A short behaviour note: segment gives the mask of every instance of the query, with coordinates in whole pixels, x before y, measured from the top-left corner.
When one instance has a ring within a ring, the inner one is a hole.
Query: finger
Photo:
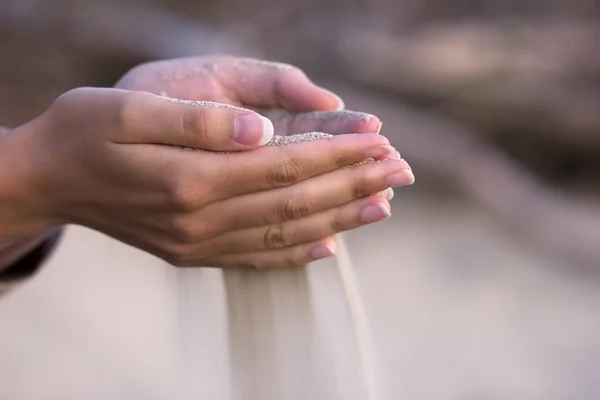
[[[220,199],[266,190],[290,186],[315,176],[339,169],[345,166],[361,162],[370,157],[373,152],[382,152],[377,148],[390,145],[385,137],[378,135],[342,135],[333,137],[328,140],[314,140],[306,139],[312,135],[302,135],[307,141],[282,146],[264,147],[248,152],[224,154],[207,154],[213,162],[206,164],[199,173],[213,177],[220,177],[215,183],[212,192],[219,193]],[[287,137],[288,140],[294,140],[294,137]]]
[[[378,117],[365,113],[346,110],[340,111],[325,112],[293,113],[286,110],[264,110],[260,113],[267,117],[273,123],[275,131],[278,135],[286,135],[307,132],[323,132],[331,134],[364,133],[379,133],[382,125]]]
[[[269,110],[260,112],[274,123],[275,132],[280,135],[285,135],[296,134],[300,132],[323,132],[335,135],[353,133],[372,133],[377,134],[381,131],[382,124],[378,117],[365,113],[346,110],[341,111],[323,112],[299,113],[294,113],[284,110]],[[376,159],[380,160],[387,159],[401,158],[399,153],[395,151],[395,154],[389,154]]]
[[[291,268],[304,266],[314,261],[335,255],[337,251],[337,247],[332,238],[325,238],[318,241],[275,250],[238,254],[231,254],[205,259],[198,260],[202,265],[226,268],[259,269]],[[194,265],[194,261],[190,261],[189,265]]]
[[[221,62],[226,66],[230,64],[231,68],[220,68],[214,71],[220,83],[236,96],[243,105],[254,107],[272,107],[281,108],[293,111],[330,111],[343,109],[344,105],[342,100],[335,94],[314,84],[299,68],[287,64],[251,59],[237,59],[231,58],[231,63]]]
[[[315,241],[345,231],[354,229],[364,225],[382,221],[391,216],[389,203],[383,198],[379,196],[371,196],[338,207],[303,218],[282,223],[247,229],[233,231],[198,244],[196,251],[205,254],[234,254],[277,249]]]
[[[245,150],[266,144],[273,138],[273,127],[270,121],[256,112],[219,103],[201,101],[197,102],[170,99],[143,92],[124,92],[120,122],[114,141],[121,143],[150,144],[161,144],[221,151]]]
[[[291,187],[245,195],[209,205],[202,213],[202,217],[209,226],[220,226],[221,232],[238,229],[276,224],[291,220],[304,218],[309,216],[385,190],[392,186],[402,186],[410,184],[415,180],[405,161],[389,160],[389,161],[369,163],[353,168],[345,168],[307,180]],[[222,209],[228,210],[227,214],[223,215]]]

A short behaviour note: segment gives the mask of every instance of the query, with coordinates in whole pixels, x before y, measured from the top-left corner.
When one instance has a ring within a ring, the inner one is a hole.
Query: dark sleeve
[[[47,258],[51,255],[58,244],[62,235],[62,229],[54,233],[48,238],[34,248],[11,265],[4,269],[0,273],[0,292],[12,285],[18,283],[23,280],[30,277],[35,274]]]

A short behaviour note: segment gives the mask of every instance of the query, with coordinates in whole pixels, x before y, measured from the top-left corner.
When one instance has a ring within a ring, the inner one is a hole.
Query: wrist
[[[11,130],[7,128],[0,129],[0,251],[3,243],[8,243],[43,236],[54,229],[59,225],[51,220],[44,211],[44,207],[40,207],[43,197],[36,193],[35,183],[38,179],[35,164],[36,156],[29,151],[31,147],[27,127],[23,129]]]

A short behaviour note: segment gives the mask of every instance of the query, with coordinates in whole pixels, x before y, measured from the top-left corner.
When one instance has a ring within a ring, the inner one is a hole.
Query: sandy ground
[[[390,221],[358,230],[347,235],[371,323],[382,369],[386,371],[387,392],[389,399],[450,400],[590,400],[600,398],[600,283],[590,278],[568,273],[568,266],[557,264],[512,239],[490,216],[459,203],[424,198],[412,194],[395,198],[395,214]],[[141,399],[176,399],[177,370],[172,350],[177,332],[173,328],[173,270],[162,261],[86,229],[71,227],[60,249],[38,277],[0,300],[0,400]],[[215,369],[223,361],[213,358]],[[208,270],[208,279],[218,271]]]

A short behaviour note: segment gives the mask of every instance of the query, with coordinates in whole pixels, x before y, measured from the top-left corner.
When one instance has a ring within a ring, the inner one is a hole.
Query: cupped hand
[[[69,92],[62,96],[38,119],[2,137],[1,160],[10,166],[15,184],[9,196],[13,199],[10,215],[5,216],[5,227],[17,236],[64,224],[80,224],[100,231],[158,256],[175,265],[201,265],[221,267],[249,266],[259,268],[300,265],[332,254],[333,248],[329,235],[386,218],[389,214],[389,205],[384,198],[368,195],[413,182],[407,163],[387,156],[396,152],[381,135],[340,135],[327,140],[223,154],[206,151],[185,151],[182,147],[219,150],[237,146],[240,150],[251,146],[236,143],[236,119],[243,118],[251,136],[264,132],[262,120],[253,111],[216,104],[194,105],[177,103],[149,93],[112,89],[83,88]],[[389,158],[382,162],[370,163],[351,169],[341,167],[363,161],[366,157]]]
[[[202,100],[223,103],[255,110],[267,116],[274,126],[275,133],[279,135],[316,131],[334,134],[359,133],[378,133],[381,127],[381,122],[376,116],[365,113],[344,110],[344,103],[337,95],[313,83],[301,69],[287,64],[221,55],[213,56],[194,57],[152,62],[140,65],[130,71],[116,84],[117,88],[135,91],[144,91],[184,100]]]
[[[119,80],[115,87],[135,91],[144,91],[187,100],[205,100],[245,107],[278,108],[296,112],[319,111],[329,111],[343,109],[344,105],[341,99],[331,92],[314,84],[299,68],[287,64],[223,55],[194,57],[158,61],[142,64],[132,69]]]

